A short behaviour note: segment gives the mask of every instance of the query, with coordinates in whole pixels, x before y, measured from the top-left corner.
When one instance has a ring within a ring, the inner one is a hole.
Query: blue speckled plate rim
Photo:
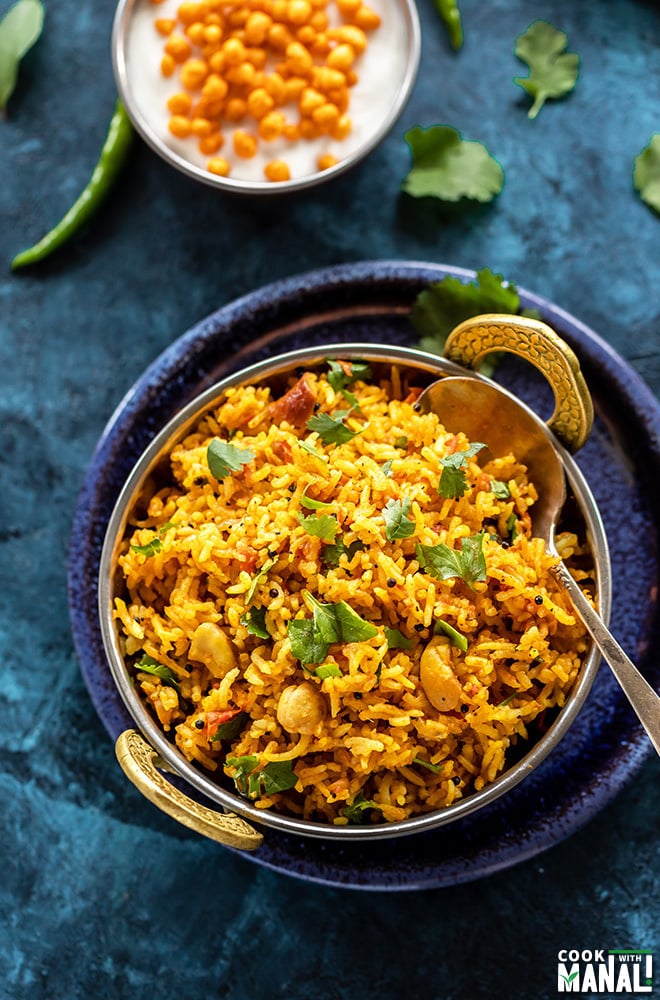
[[[119,404],[102,433],[89,464],[74,514],[69,556],[69,600],[73,637],[82,673],[96,711],[113,739],[132,723],[109,676],[98,627],[95,590],[89,586],[97,565],[105,526],[102,492],[108,477],[107,460],[114,447],[125,439],[130,441],[134,419],[152,404],[157,407],[162,391],[181,392],[181,403],[210,380],[201,369],[193,386],[178,382],[186,365],[217,339],[222,340],[243,317],[263,313],[262,321],[276,330],[279,318],[289,310],[302,318],[306,306],[333,299],[334,289],[368,289],[376,299],[394,285],[410,291],[411,301],[416,289],[449,275],[471,281],[476,273],[468,269],[424,262],[383,260],[343,264],[304,273],[262,287],[220,308],[179,337],[145,370]],[[607,761],[607,772],[593,774],[590,786],[559,811],[547,802],[543,822],[536,813],[525,830],[512,831],[496,850],[478,851],[471,857],[442,857],[437,865],[415,868],[413,837],[397,841],[397,858],[404,854],[407,866],[358,864],[339,867],[333,861],[305,863],[310,842],[268,830],[266,846],[248,857],[269,868],[323,884],[355,888],[385,890],[432,888],[471,880],[517,863],[558,843],[611,801],[649,755],[650,746],[640,726],[628,718],[627,726],[622,722],[621,740]],[[642,379],[604,340],[577,319],[541,297],[519,288],[520,299],[525,307],[536,307],[561,335],[605,377],[609,390],[622,399],[644,425],[646,457],[660,466],[660,405]]]

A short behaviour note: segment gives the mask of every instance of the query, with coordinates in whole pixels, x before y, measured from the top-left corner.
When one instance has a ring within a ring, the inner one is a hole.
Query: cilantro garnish
[[[316,676],[322,679],[330,677],[342,677],[342,672],[336,664],[331,663],[329,664],[324,664],[316,668],[314,672]]]
[[[414,757],[412,763],[413,763],[424,767],[436,774],[440,772],[444,766],[444,764],[434,764],[430,762],[424,760],[418,757]]]
[[[219,725],[210,740],[211,743],[216,742],[226,741],[230,742],[238,736],[246,724],[250,717],[247,712],[242,711],[226,722]]]
[[[164,684],[172,687],[180,692],[180,686],[173,671],[165,665],[160,663],[152,657],[145,653],[140,660],[134,664],[136,670],[151,674],[160,678]]]
[[[519,533],[517,529],[517,517],[515,513],[512,513],[507,520],[506,527],[509,533],[512,544],[517,538]]]
[[[411,649],[414,645],[414,640],[407,637],[400,631],[398,629],[386,627],[384,630],[387,641],[388,649]]]
[[[307,533],[311,536],[318,537],[323,541],[332,542],[339,530],[339,526],[335,517],[331,515],[325,514],[317,515],[313,514],[305,517],[302,513],[298,512],[298,521]]]
[[[432,546],[416,544],[416,555],[422,570],[441,580],[458,577],[471,586],[473,582],[486,580],[486,565],[482,547],[483,531],[475,535],[461,538],[461,551],[450,548],[443,543]]]
[[[207,448],[207,462],[211,473],[218,481],[252,461],[256,457],[254,452],[249,449],[241,449],[219,438],[214,438]]]
[[[362,792],[358,792],[351,803],[347,805],[341,810],[341,814],[353,823],[359,824],[364,821],[364,815],[365,811],[374,809],[379,810],[380,808],[374,801],[365,799]]]
[[[251,584],[245,596],[246,609],[250,605],[254,598],[257,588],[264,579],[269,571],[275,563],[275,559],[268,559],[264,564],[260,571],[253,577]]]
[[[434,625],[434,634],[438,634],[443,633],[449,637],[451,644],[465,652],[468,650],[468,641],[466,637],[449,623],[439,618]]]
[[[162,538],[168,530],[176,526],[175,522],[168,522],[160,527],[156,536],[150,541],[143,545],[139,545],[131,544],[130,548],[135,551],[147,557],[151,556],[162,549]]]
[[[333,643],[348,643],[364,641],[377,635],[377,628],[363,619],[344,602],[323,604],[308,593],[307,595],[313,606],[313,619],[294,619],[288,623],[288,632],[293,656],[300,660],[302,664],[321,663],[326,657],[329,647]]]
[[[482,443],[476,441],[467,449],[456,452],[440,460],[443,469],[437,490],[444,498],[456,499],[464,495],[467,486],[467,482],[464,470],[468,460],[486,446]]]
[[[358,432],[352,430],[343,423],[344,419],[350,414],[351,409],[338,410],[332,415],[325,413],[320,413],[313,416],[308,420],[306,425],[309,430],[316,431],[324,444],[334,443],[339,444],[350,441]]]
[[[322,510],[331,508],[333,504],[309,498],[306,494],[306,488],[300,498],[300,503],[304,508],[312,510]]]
[[[356,552],[364,550],[366,546],[360,540],[356,539],[347,546],[340,537],[334,544],[324,546],[321,555],[322,561],[326,567],[332,568],[337,567],[341,556],[345,554],[349,563]]]
[[[346,388],[357,380],[366,380],[371,377],[371,370],[369,365],[360,361],[348,361],[350,362],[327,360],[330,370],[327,376],[328,382],[336,392],[341,392],[353,408],[359,408],[356,396]]]
[[[258,798],[261,794],[270,795],[287,790],[295,786],[298,780],[293,770],[291,761],[272,761],[259,768],[259,757],[251,755],[239,757],[228,757],[225,764],[235,769],[232,778],[239,793],[252,799]]]
[[[528,114],[529,119],[534,119],[547,99],[563,97],[574,89],[579,74],[579,56],[574,53],[566,53],[567,35],[541,19],[533,23],[516,40],[515,55],[530,67],[530,76],[514,78],[514,82],[526,91],[534,99]]]
[[[415,524],[414,520],[408,517],[411,507],[411,502],[409,498],[405,497],[401,501],[397,500],[389,500],[385,506],[383,513],[386,526],[385,530],[386,538],[390,541],[409,537],[415,532]]]
[[[413,164],[402,185],[402,190],[413,197],[432,197],[454,203],[464,198],[488,203],[501,191],[504,181],[503,169],[480,142],[463,140],[457,129],[444,125],[435,125],[426,129],[416,126],[406,132],[404,137],[410,148]]]
[[[460,323],[475,316],[487,313],[519,314],[539,318],[538,310],[521,310],[519,296],[515,286],[504,281],[501,275],[496,274],[487,268],[479,270],[474,281],[464,282],[449,275],[419,293],[413,305],[410,318],[420,338],[419,346],[424,350],[442,355],[448,334]],[[484,374],[492,374],[496,364],[497,354],[490,354],[479,369]]]
[[[490,490],[497,499],[507,499],[511,496],[509,487],[506,481],[491,480],[490,485]]]
[[[309,440],[304,439],[299,442],[301,448],[309,454],[323,461],[327,462],[328,460],[327,456],[318,450]]]
[[[387,478],[392,476],[392,468],[393,460],[391,459],[385,462],[381,467],[381,470]]]
[[[241,615],[239,620],[241,625],[245,627],[249,633],[265,639],[271,638],[267,629],[265,621],[266,607],[251,607]]]
[[[639,192],[642,200],[656,212],[660,214],[660,133],[655,133],[643,151],[635,158],[634,163],[633,181],[635,189]]]

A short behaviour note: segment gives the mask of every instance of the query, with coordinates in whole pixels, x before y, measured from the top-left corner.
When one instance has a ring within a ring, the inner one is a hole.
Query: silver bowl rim
[[[576,684],[548,731],[515,763],[484,789],[440,810],[396,822],[359,826],[335,826],[259,809],[235,793],[230,792],[188,761],[155,723],[135,689],[119,647],[118,637],[111,613],[116,550],[124,536],[127,515],[136,492],[157,461],[227,389],[281,374],[299,366],[320,364],[330,358],[358,357],[367,361],[404,364],[432,375],[460,375],[483,379],[511,397],[536,420],[560,456],[570,486],[580,508],[595,561],[600,615],[606,626],[611,615],[612,581],[608,543],[601,516],[588,484],[577,463],[532,409],[497,383],[448,360],[414,348],[354,342],[321,347],[317,346],[289,351],[248,366],[214,383],[190,401],[159,430],[133,467],[118,496],[106,528],[99,565],[98,611],[103,645],[112,676],[122,700],[140,731],[168,768],[206,798],[252,822],[290,834],[330,840],[349,841],[387,839],[421,833],[462,819],[500,798],[536,769],[560,742],[581,709],[595,679],[602,657],[592,642]]]
[[[396,97],[379,127],[351,154],[328,169],[285,181],[251,181],[215,175],[184,158],[164,143],[153,128],[149,120],[137,106],[131,90],[127,68],[125,47],[131,15],[138,0],[119,0],[113,20],[111,47],[113,71],[119,95],[135,128],[142,138],[161,158],[179,171],[211,187],[237,194],[266,195],[281,194],[306,189],[326,182],[349,170],[374,150],[390,131],[402,112],[412,92],[418,73],[421,56],[421,29],[418,12],[414,0],[401,0],[408,27],[408,48],[405,72],[402,77]]]

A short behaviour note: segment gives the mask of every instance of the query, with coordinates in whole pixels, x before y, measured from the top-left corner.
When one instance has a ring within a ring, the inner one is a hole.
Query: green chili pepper
[[[47,233],[38,243],[14,257],[11,266],[15,269],[41,261],[66,242],[84,225],[109,192],[117,175],[125,160],[133,133],[132,124],[122,103],[118,98],[108,132],[97,163],[89,182],[78,198],[58,224]]]
[[[434,0],[434,4],[446,27],[450,43],[453,49],[457,50],[461,48],[463,43],[463,36],[461,16],[457,0]]]

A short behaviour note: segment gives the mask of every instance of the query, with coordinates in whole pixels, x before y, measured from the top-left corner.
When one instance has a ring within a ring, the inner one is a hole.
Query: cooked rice
[[[336,824],[358,821],[396,821],[448,806],[492,782],[544,727],[574,686],[588,646],[586,634],[549,571],[556,560],[545,552],[543,540],[531,537],[530,508],[537,496],[524,467],[511,455],[479,465],[479,453],[465,462],[467,490],[455,500],[438,493],[443,458],[469,448],[466,438],[447,433],[434,415],[415,411],[416,390],[399,400],[397,371],[386,382],[350,384],[357,401],[343,423],[358,433],[347,442],[325,444],[286,402],[274,407],[269,387],[254,385],[231,389],[170,454],[171,477],[148,497],[139,520],[133,520],[118,561],[124,583],[114,605],[124,655],[146,704],[185,757],[251,796],[257,807]],[[312,619],[313,602],[345,603],[377,632],[359,642],[331,642],[323,659],[303,665],[292,653],[289,622]],[[461,540],[481,532],[487,579],[467,584],[459,575],[441,580],[419,565],[417,543],[460,551]],[[440,646],[449,681],[461,695],[451,709],[434,708],[420,679],[420,660],[429,643]],[[283,691],[305,685],[322,717],[310,732],[286,731],[277,713]],[[219,481],[210,473],[206,448],[217,437],[256,457]],[[321,415],[350,407],[324,374],[307,373],[303,378]],[[389,541],[383,511],[387,501],[409,499],[413,534]],[[300,518],[329,513],[337,519],[337,536],[350,552],[338,556],[332,541],[309,535]],[[278,761],[281,774],[293,768],[295,787],[280,792],[257,777]],[[193,638],[202,622],[214,636],[215,652],[201,654]],[[468,641],[466,652],[448,638],[433,639],[441,619]],[[557,541],[564,558],[583,553],[576,536],[565,531]],[[229,742],[211,738],[232,718],[243,727]],[[386,629],[396,629],[412,648],[388,648]],[[247,622],[252,615],[262,616],[269,638],[250,633]],[[165,679],[135,667],[145,654],[162,674]],[[301,505],[303,496],[332,505],[315,511]],[[507,483],[509,496],[495,496],[492,481]],[[227,639],[217,646],[219,629]]]

